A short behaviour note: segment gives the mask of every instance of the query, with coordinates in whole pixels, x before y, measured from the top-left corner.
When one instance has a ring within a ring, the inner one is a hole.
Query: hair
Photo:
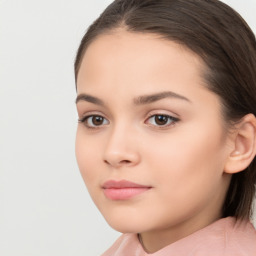
[[[80,44],[75,61],[75,76],[76,82],[80,66],[85,52],[89,45],[101,35],[114,31],[120,27],[127,31],[138,33],[150,33],[159,35],[168,40],[176,42],[191,50],[199,56],[205,64],[204,78],[208,89],[218,95],[222,104],[222,113],[227,124],[233,125],[245,115],[249,113],[256,115],[256,41],[253,33],[247,24],[237,12],[227,5],[217,0],[116,0],[110,4],[95,22],[89,27]],[[223,206],[222,217],[232,216],[239,218],[249,218],[252,213],[252,204],[255,193],[256,173],[256,157],[244,171],[232,175],[231,182]]]

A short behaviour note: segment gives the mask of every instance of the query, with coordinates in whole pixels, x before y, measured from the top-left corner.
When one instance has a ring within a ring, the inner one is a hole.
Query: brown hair
[[[165,38],[179,43],[190,49],[203,59],[207,70],[204,75],[208,88],[220,97],[223,107],[223,112],[225,120],[230,124],[239,120],[248,113],[253,113],[256,117],[256,42],[254,34],[246,23],[238,13],[225,4],[217,0],[114,0],[100,16],[89,28],[82,40],[76,56],[75,65],[75,78],[77,78],[82,59],[86,50],[90,43],[100,35],[121,27],[128,31],[144,33],[152,33],[160,35]],[[233,175],[223,208],[223,217],[230,216],[234,216],[238,218],[248,218],[251,213],[251,207],[255,192],[256,174],[256,160],[255,158],[246,170]]]

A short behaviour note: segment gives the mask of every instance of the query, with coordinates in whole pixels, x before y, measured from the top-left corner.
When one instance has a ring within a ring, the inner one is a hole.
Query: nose
[[[108,138],[106,147],[105,149],[103,158],[105,163],[114,168],[129,167],[137,165],[140,161],[140,155],[138,151],[138,146],[136,142],[136,135],[133,133],[124,128],[125,129],[115,129],[113,130]]]

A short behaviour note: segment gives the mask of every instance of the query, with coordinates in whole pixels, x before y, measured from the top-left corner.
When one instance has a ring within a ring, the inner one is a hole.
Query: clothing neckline
[[[232,230],[244,230],[249,227],[248,226],[253,228],[255,232],[255,239],[256,237],[256,232],[252,224],[249,220],[241,220],[234,217],[225,217],[227,218],[222,218],[217,220],[203,228],[192,233],[187,236],[176,241],[166,246],[155,252],[151,253],[147,252],[143,245],[140,241],[138,234],[133,234],[137,244],[139,248],[144,254],[146,256],[162,256],[164,252],[174,251],[178,250],[186,244],[188,244],[192,241],[195,241],[192,243],[196,243],[196,241],[200,241],[203,237],[207,237],[212,236],[214,237],[218,234],[222,234],[224,239],[227,235],[226,233]],[[225,241],[225,239],[222,240]],[[255,242],[256,244],[256,239]]]

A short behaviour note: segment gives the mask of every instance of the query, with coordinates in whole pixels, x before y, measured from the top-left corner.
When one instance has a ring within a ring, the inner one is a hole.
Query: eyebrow
[[[169,98],[174,98],[186,101],[190,103],[192,102],[187,98],[179,94],[175,93],[171,91],[163,91],[165,92],[161,92],[148,95],[144,95],[134,98],[134,100],[133,101],[135,105],[143,105],[152,103],[158,101],[162,99]],[[86,94],[82,93],[77,96],[76,101],[75,99],[76,104],[81,101],[84,101],[92,103],[98,105],[103,106],[105,105],[103,101],[100,99],[96,97]]]
[[[158,101],[162,99],[169,98],[174,98],[186,101],[191,103],[191,101],[187,98],[179,94],[175,93],[171,91],[163,91],[165,92],[161,92],[153,94],[140,96],[134,99],[134,104],[137,105],[142,105],[152,103]]]
[[[105,105],[103,101],[100,99],[90,95],[86,94],[82,93],[84,94],[79,94],[76,99],[75,102],[76,104],[81,101],[85,101],[98,105],[103,106]]]

